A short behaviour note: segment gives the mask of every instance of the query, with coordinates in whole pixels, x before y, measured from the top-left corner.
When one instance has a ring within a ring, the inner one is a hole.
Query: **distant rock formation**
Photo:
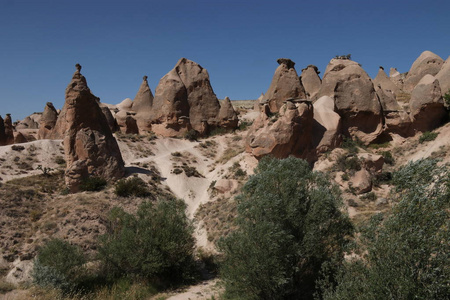
[[[54,129],[58,118],[58,113],[57,111],[51,102],[47,102],[40,120],[40,122],[38,134],[38,139],[47,139],[51,138]]]
[[[406,74],[400,74],[396,68],[390,68],[389,78],[395,85],[398,89],[399,90],[401,91],[403,88],[404,81],[406,77]]]
[[[313,65],[310,65],[306,67],[306,68],[302,70],[302,73],[300,77],[301,79],[301,83],[303,86],[306,94],[306,98],[309,99],[315,99],[316,96],[320,89],[322,81],[321,80],[319,76],[320,72],[319,72],[317,67]]]
[[[246,151],[259,159],[266,155],[270,155],[279,158],[284,158],[293,155],[311,161],[315,160],[315,151],[312,144],[313,108],[310,101],[306,100],[297,100],[293,99],[286,102],[280,109],[278,118],[268,115],[269,109],[268,104],[265,104],[266,108],[263,108],[260,116],[253,124],[246,139]]]
[[[373,83],[375,87],[379,87],[384,91],[388,93],[392,93],[394,96],[399,93],[400,89],[400,88],[396,86],[392,80],[387,76],[383,68],[381,67],[380,66],[377,76],[374,78]]]
[[[6,114],[6,116],[4,120],[5,136],[6,141],[6,145],[14,144],[14,128],[12,122],[11,114]]]
[[[383,119],[381,105],[379,101],[372,82],[367,74],[358,63],[345,59],[335,59],[331,60],[327,67],[322,80],[322,85],[317,97],[328,96],[334,99],[336,111],[342,118],[342,125],[343,133],[353,138],[357,138],[367,144],[375,140],[383,129]]]
[[[38,129],[42,113],[33,113],[17,123],[17,124],[15,127],[16,130],[27,129]]]
[[[291,60],[286,58],[281,58],[277,60],[279,65],[275,71],[272,81],[269,88],[263,97],[262,102],[267,102],[272,113],[278,112],[281,107],[286,100],[292,98],[297,98],[306,99],[306,94],[304,88],[301,83],[300,79],[294,67],[295,63]]]
[[[208,71],[196,63],[185,58],[181,58],[171,71],[162,78],[157,86],[153,103],[152,113],[152,132],[166,136],[178,136],[192,128],[202,134],[206,134],[208,130],[219,126],[218,116],[220,109],[220,104],[211,86]]]
[[[229,98],[230,97],[225,97],[221,104],[220,110],[218,115],[219,125],[221,127],[227,129],[233,129],[237,128],[239,120],[237,115]]]
[[[450,92],[450,55],[445,62],[443,64],[440,70],[436,75],[436,79],[438,79],[440,86],[442,95],[446,95],[445,94]]]
[[[79,190],[79,186],[82,180],[89,176],[96,176],[101,177],[107,180],[113,180],[121,178],[124,174],[124,163],[119,148],[115,139],[112,134],[106,119],[98,104],[98,98],[93,95],[87,85],[86,78],[80,74],[81,66],[77,64],[77,70],[67,88],[65,94],[65,104],[59,116],[57,124],[65,123],[64,148],[67,165],[65,173],[65,182],[71,192],[75,192]]]
[[[24,143],[28,142],[28,140],[22,132],[17,132],[15,136],[14,137],[14,143],[16,144],[20,143]]]
[[[147,76],[143,76],[143,81],[135,97],[131,108],[136,114],[135,118],[137,122],[137,126],[139,127],[140,131],[151,131],[151,116],[154,97],[148,84]]]
[[[6,145],[6,140],[5,127],[4,120],[0,115],[0,146]]]
[[[425,75],[414,88],[411,95],[410,106],[412,125],[415,130],[423,132],[431,130],[441,125],[446,114],[446,110],[443,101],[439,82],[433,75]]]
[[[435,76],[440,70],[444,62],[442,58],[435,54],[429,51],[424,51],[414,62],[411,67],[404,81],[403,90],[408,93],[411,93],[414,88],[423,77],[428,74]]]
[[[116,119],[113,116],[109,107],[102,105],[100,105],[100,107],[106,119],[112,133],[119,131],[120,131],[120,128],[118,124]]]

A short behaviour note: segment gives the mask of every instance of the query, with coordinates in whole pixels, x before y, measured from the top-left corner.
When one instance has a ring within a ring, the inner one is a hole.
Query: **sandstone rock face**
[[[205,134],[207,129],[219,126],[218,116],[220,108],[219,102],[211,87],[208,71],[196,63],[185,58],[181,58],[174,68],[161,79],[156,89],[153,105],[152,123],[161,124],[160,126],[156,126],[152,125],[152,130],[156,133],[160,132],[162,134],[169,132],[179,133],[185,131],[190,126],[201,134]],[[190,125],[186,124],[187,119]]]
[[[135,118],[140,131],[151,131],[151,122],[150,122],[153,103],[154,98],[150,88],[147,80],[147,76],[143,76],[143,81],[133,101],[132,109],[136,114]]]
[[[22,132],[17,132],[14,137],[14,142],[15,144],[24,143],[28,142],[28,140]]]
[[[352,178],[351,177],[351,182],[356,194],[361,194],[369,192],[372,188],[372,185],[371,174],[364,168],[359,171],[358,170]]]
[[[319,76],[319,72],[317,67],[313,65],[310,65],[306,67],[306,68],[302,70],[302,73],[300,77],[301,79],[301,84],[303,85],[307,99],[317,99],[315,98],[320,89],[322,81],[321,80]]]
[[[328,65],[322,81],[322,85],[317,97],[328,96],[334,99],[336,112],[342,117],[342,128],[344,133],[352,137],[356,137],[365,143],[369,143],[377,138],[382,131],[383,127],[383,118],[379,101],[372,82],[366,72],[355,61],[340,59],[332,59]]]
[[[237,128],[239,120],[235,110],[234,109],[230,100],[228,97],[225,97],[221,104],[220,110],[218,115],[219,125],[221,127],[228,129],[233,129]]]
[[[414,62],[411,67],[405,79],[403,88],[405,92],[411,93],[414,88],[424,76],[428,74],[435,76],[440,70],[444,62],[442,58],[435,54],[429,51],[424,51]]]
[[[440,71],[435,75],[436,79],[438,79],[440,86],[442,95],[446,94],[446,93],[450,92],[450,55],[445,62],[443,64]]]
[[[139,134],[139,130],[138,127],[137,122],[133,116],[135,114],[124,110],[121,111],[120,111],[115,114],[115,118],[121,132],[127,134]]]
[[[15,126],[16,130],[25,129],[38,129],[41,117],[41,114],[39,113],[34,113],[29,116],[28,116],[24,119],[18,122],[19,123]]]
[[[128,98],[126,98],[120,103],[116,105],[117,109],[119,109],[121,111],[131,111],[132,109],[133,103],[132,99]]]
[[[111,180],[120,179],[124,174],[124,163],[117,143],[111,132],[106,119],[97,101],[98,98],[93,95],[87,85],[86,79],[80,74],[81,66],[77,65],[77,70],[74,75],[66,90],[65,95],[66,100],[58,121],[65,122],[64,148],[67,165],[65,173],[65,178],[66,184],[72,193],[78,191],[81,181],[88,176],[96,176]]]
[[[314,121],[312,137],[313,135],[313,143],[315,148],[318,153],[323,153],[331,150],[335,148],[340,144],[342,140],[341,129],[341,119],[339,115],[334,111],[334,100],[327,96],[323,96],[316,101],[313,105],[314,111]]]
[[[42,115],[40,122],[38,134],[38,139],[49,139],[52,135],[52,133],[54,129],[58,118],[58,114],[57,111],[51,102],[47,102]]]
[[[278,158],[284,158],[292,155],[312,161],[315,157],[315,153],[312,144],[313,108],[309,101],[303,101],[296,103],[289,101],[280,109],[280,117],[276,120],[268,116],[264,108],[259,118],[254,123],[246,139],[246,151],[250,153],[258,159],[266,155],[271,155]]]
[[[0,115],[0,146],[6,145],[6,140],[5,127],[4,120]]]
[[[14,144],[14,130],[12,122],[12,119],[10,114],[6,114],[6,116],[4,120],[5,136],[6,141],[6,145]]]
[[[362,168],[366,169],[368,171],[373,174],[381,172],[384,164],[384,159],[382,155],[367,153],[358,153],[357,155],[358,159],[362,162]]]
[[[380,66],[377,76],[374,78],[373,83],[375,87],[379,87],[384,91],[388,93],[392,93],[392,94],[396,95],[400,90],[390,79],[386,74],[383,68],[381,67]]]
[[[375,86],[376,93],[379,99],[383,112],[394,111],[398,111],[402,109],[396,100],[395,96],[396,95],[389,90],[387,90],[383,89],[379,84],[379,86]]]
[[[277,113],[281,107],[286,100],[292,98],[299,98],[306,99],[306,94],[304,89],[301,83],[297,73],[294,67],[295,63],[289,59],[281,58],[276,61],[280,64],[279,65],[275,72],[270,86],[268,90],[263,97],[262,102],[268,102],[271,113]]]
[[[399,73],[397,69],[396,68],[392,68],[390,69],[389,78],[395,85],[399,90],[402,90],[403,88],[404,81],[407,75]]]
[[[116,119],[113,116],[110,109],[106,106],[104,106],[100,105],[102,111],[106,119],[112,133],[119,131],[120,129]]]
[[[443,101],[439,82],[433,75],[425,75],[415,87],[411,94],[410,107],[412,121],[412,125],[414,129],[422,132],[431,130],[442,124],[442,122],[446,114],[446,110]]]

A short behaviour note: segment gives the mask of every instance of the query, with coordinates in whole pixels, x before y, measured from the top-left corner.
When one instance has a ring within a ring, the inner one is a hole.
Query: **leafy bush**
[[[185,213],[185,203],[176,199],[168,199],[160,200],[155,203],[145,202],[140,205],[136,215],[129,214],[117,207],[111,210],[109,219],[110,221],[108,233],[100,238],[99,257],[114,276],[119,277],[129,275],[133,275],[159,282],[179,282],[190,278],[192,271],[194,240],[192,236],[193,228]]]
[[[383,156],[384,160],[385,163],[389,165],[393,165],[395,162],[395,160],[391,152],[389,151],[384,151],[380,154]]]
[[[79,281],[82,275],[82,267],[85,262],[85,259],[80,249],[75,246],[70,244],[66,241],[58,239],[52,239],[45,244],[39,251],[34,263],[32,274],[33,279],[36,284],[43,287],[53,287],[66,292],[72,290]]]
[[[148,189],[147,185],[141,178],[137,177],[131,177],[127,179],[122,179],[117,182],[115,188],[115,194],[122,197],[128,197],[132,196],[141,197],[147,197],[151,195]]]
[[[333,283],[334,279],[328,281],[324,280],[320,284],[324,291],[324,299],[447,299],[450,294],[450,221],[450,171],[448,166],[437,166],[436,161],[430,160],[421,160],[409,164],[396,173],[393,180],[396,186],[393,196],[393,200],[398,202],[389,214],[385,215],[379,214],[373,217],[368,225],[363,228],[361,240],[362,246],[361,253],[367,253],[363,258],[346,264],[338,278],[336,287]]]
[[[192,129],[188,131],[184,134],[184,138],[189,140],[190,141],[196,141],[198,137],[198,132],[196,130]]]
[[[436,132],[425,132],[420,136],[419,141],[419,143],[423,143],[427,141],[431,141],[435,140],[435,139],[438,135],[438,133]]]
[[[278,159],[265,158],[261,160],[255,171],[243,188],[241,195],[237,197],[238,205],[237,229],[219,243],[220,248],[224,255],[224,260],[221,267],[221,274],[225,284],[227,296],[239,299],[310,299],[314,291],[315,282],[324,263],[329,262],[340,262],[343,257],[343,252],[348,242],[346,237],[352,233],[352,227],[348,217],[342,214],[340,208],[342,204],[338,189],[323,174],[311,171],[307,162],[296,158]]]
[[[450,89],[446,92],[448,93],[445,93],[443,97],[444,103],[448,110],[449,108],[450,110]]]
[[[352,156],[342,155],[340,156],[339,156],[336,162],[336,166],[339,171],[341,171],[345,172],[349,170],[353,171],[357,171],[361,170],[361,166],[360,161],[356,156]]]
[[[94,176],[90,176],[85,178],[81,181],[80,188],[83,191],[99,191],[103,189],[106,186],[107,182],[104,178]]]

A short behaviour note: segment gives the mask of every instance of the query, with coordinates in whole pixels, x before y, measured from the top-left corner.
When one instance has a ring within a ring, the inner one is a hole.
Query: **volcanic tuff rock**
[[[5,127],[4,120],[0,115],[0,146],[6,145],[6,140]]]
[[[277,60],[279,64],[274,74],[272,81],[268,90],[263,97],[262,102],[268,102],[271,113],[277,113],[282,106],[284,101],[290,98],[299,98],[306,99],[306,94],[304,88],[301,83],[298,75],[294,67],[295,64],[291,59],[281,58]]]
[[[17,124],[15,127],[16,130],[23,129],[38,129],[42,113],[33,113],[17,123]]]
[[[118,124],[116,119],[113,116],[109,107],[106,106],[101,104],[100,107],[106,119],[112,133],[116,132],[120,130],[120,128]]]
[[[154,97],[148,84],[147,76],[143,76],[143,81],[135,97],[131,108],[136,114],[135,118],[140,131],[151,131],[151,126],[150,121],[153,102]]]
[[[152,123],[159,125],[152,124],[152,130],[156,133],[165,135],[170,134],[178,135],[188,130],[190,126],[201,134],[205,134],[207,129],[219,126],[218,117],[220,106],[219,101],[214,93],[210,83],[208,71],[198,64],[185,58],[181,58],[174,68],[161,79],[156,89],[153,105]]]
[[[410,106],[412,122],[412,125],[414,129],[422,132],[431,130],[441,125],[446,114],[446,110],[443,101],[439,82],[433,75],[425,75],[414,88],[411,95]]]
[[[72,193],[78,191],[81,181],[88,176],[96,176],[111,180],[120,179],[124,174],[124,165],[118,145],[112,134],[106,119],[97,101],[98,98],[93,95],[87,85],[86,78],[80,74],[81,66],[77,64],[77,70],[74,75],[66,90],[65,103],[58,120],[65,123],[64,149],[67,165],[65,173],[65,178],[66,184]]]
[[[40,122],[38,134],[38,139],[49,139],[51,136],[55,126],[58,118],[58,114],[57,111],[51,102],[47,102],[42,115]]]
[[[246,139],[246,151],[252,154],[258,159],[266,155],[271,155],[278,158],[284,158],[292,155],[312,161],[315,157],[315,153],[312,144],[313,108],[311,102],[305,100],[296,102],[288,101],[281,107],[278,118],[267,115],[268,108],[268,104],[265,104],[266,108],[262,110],[260,117],[253,124]]]
[[[233,129],[237,128],[239,120],[237,115],[233,107],[229,98],[230,97],[225,97],[221,104],[220,110],[218,116],[220,128],[221,127],[229,129]]]
[[[301,84],[303,85],[306,95],[307,99],[315,99],[315,97],[319,91],[322,83],[320,78],[318,74],[320,73],[317,67],[313,65],[309,65],[304,69],[302,69],[302,73],[300,77],[301,79]]]
[[[323,153],[331,150],[340,145],[342,139],[341,128],[341,118],[334,110],[334,100],[327,96],[323,96],[316,101],[313,105],[314,111],[314,115],[313,134],[312,132],[314,148],[316,148],[317,153]]]
[[[379,87],[383,90],[389,92],[390,92],[395,95],[401,90],[390,80],[390,79],[386,74],[384,70],[384,68],[380,67],[377,76],[374,78],[373,83],[375,87]]]
[[[446,94],[446,93],[450,92],[450,55],[445,62],[443,64],[440,71],[435,75],[436,79],[438,79],[440,86],[442,95]]]
[[[403,91],[410,93],[418,83],[425,75],[429,74],[434,76],[440,71],[441,67],[444,62],[442,58],[433,53],[429,51],[424,51],[414,62],[411,67],[405,79],[403,87]]]
[[[405,73],[401,74],[400,74],[396,68],[390,68],[389,77],[389,78],[395,85],[399,90],[402,90],[403,88],[404,78],[405,80],[406,75]]]
[[[12,119],[10,114],[6,114],[6,116],[4,120],[5,136],[5,141],[6,145],[14,144],[14,130],[12,122]]]
[[[365,143],[369,143],[376,139],[383,129],[383,121],[380,104],[372,82],[367,74],[358,63],[350,60],[338,59],[332,59],[326,69],[322,82],[323,83],[317,97],[327,96],[334,98],[336,111],[341,116],[343,129],[344,134],[357,138]]]

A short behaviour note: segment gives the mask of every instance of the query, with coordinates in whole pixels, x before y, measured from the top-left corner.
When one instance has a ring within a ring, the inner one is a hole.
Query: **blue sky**
[[[386,68],[397,67],[400,72],[407,72],[414,60],[425,50],[430,50],[445,59],[450,55],[450,1],[383,0],[377,1],[312,1],[216,0],[154,1],[38,0],[0,0],[0,116],[11,112],[13,120],[21,119],[35,111],[42,111],[47,101],[52,101],[58,109],[64,104],[64,91],[75,69],[74,64],[81,63],[91,91],[105,102],[115,104],[128,97],[134,98],[144,75],[148,75],[150,87],[154,91],[161,77],[173,68],[179,58],[184,57],[195,61],[208,70],[213,88],[219,99],[228,96],[232,99],[254,99],[267,90],[280,57],[292,58],[298,73],[309,64],[317,65],[322,74],[330,59],[336,55],[351,53],[354,60],[360,63],[369,75],[374,77],[380,65]]]

